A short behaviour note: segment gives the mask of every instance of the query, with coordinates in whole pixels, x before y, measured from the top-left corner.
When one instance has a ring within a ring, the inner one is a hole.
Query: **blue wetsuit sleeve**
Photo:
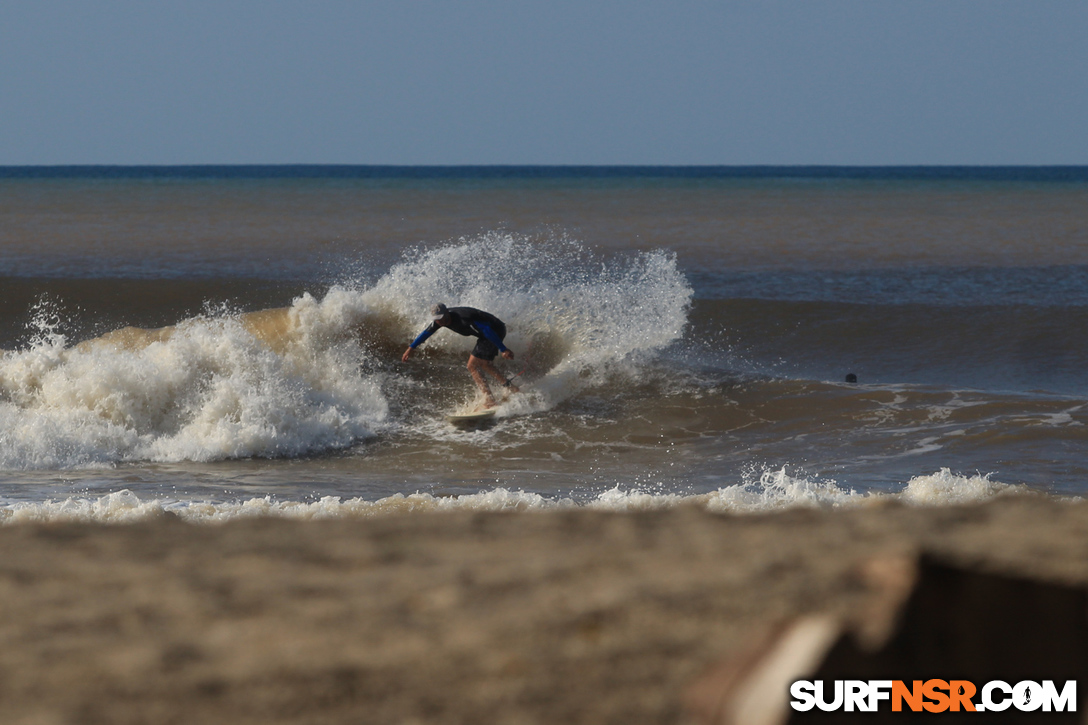
[[[437,327],[432,324],[419,334],[410,345],[410,348],[414,349],[425,341],[436,331]]]
[[[495,333],[487,324],[479,321],[475,322],[476,326],[487,340],[493,343],[500,351],[505,352],[507,349],[500,338]]]

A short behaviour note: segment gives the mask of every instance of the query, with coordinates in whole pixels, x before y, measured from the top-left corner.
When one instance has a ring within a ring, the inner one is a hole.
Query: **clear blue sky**
[[[88,1],[8,0],[0,4],[0,164],[350,163],[355,164],[1088,164],[1088,3],[1084,0],[656,0],[392,0],[384,1],[268,0]]]

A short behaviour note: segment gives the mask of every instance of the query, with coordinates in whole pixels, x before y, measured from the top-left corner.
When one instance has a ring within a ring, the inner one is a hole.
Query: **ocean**
[[[758,512],[794,506],[840,507],[884,500],[941,506],[1022,492],[1081,499],[1088,492],[1088,167],[1026,167],[222,167],[0,167],[0,522],[71,519],[130,521],[176,515],[196,522],[256,516],[359,517],[389,512],[586,507],[627,510],[695,504],[717,511]],[[440,330],[406,363],[399,359],[437,302],[482,308],[505,320],[515,360],[497,362],[520,386],[488,424],[455,428],[445,416],[479,402],[465,364],[473,340]]]

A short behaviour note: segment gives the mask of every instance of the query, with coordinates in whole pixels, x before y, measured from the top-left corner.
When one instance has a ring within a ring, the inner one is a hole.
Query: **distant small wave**
[[[898,493],[860,493],[831,482],[789,476],[784,469],[764,472],[756,482],[729,486],[704,494],[657,493],[617,487],[588,498],[550,497],[536,493],[499,488],[457,496],[435,496],[427,493],[397,494],[376,500],[328,496],[312,502],[278,501],[269,496],[225,503],[171,500],[164,498],[143,499],[127,489],[95,498],[71,497],[57,501],[0,504],[0,524],[10,524],[73,521],[117,524],[153,521],[172,515],[190,523],[209,524],[256,518],[282,518],[296,520],[355,519],[398,514],[416,514],[458,511],[544,511],[577,508],[617,512],[658,510],[693,505],[715,513],[754,514],[798,508],[847,508],[893,501],[916,506],[943,506],[982,502],[1002,495],[1029,495],[1028,489],[992,481],[988,475],[961,476],[946,469],[912,478]]]

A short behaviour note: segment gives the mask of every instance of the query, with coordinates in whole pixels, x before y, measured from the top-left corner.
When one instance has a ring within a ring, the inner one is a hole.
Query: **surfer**
[[[505,324],[495,316],[478,309],[466,306],[450,308],[439,302],[431,308],[432,323],[417,336],[403,354],[402,361],[407,362],[413,350],[424,342],[441,327],[446,327],[463,336],[476,336],[478,340],[469,357],[467,367],[485,399],[485,408],[496,408],[496,403],[483,373],[488,373],[512,392],[518,392],[518,388],[510,383],[491,363],[499,353],[506,359],[513,359],[515,354],[502,343],[506,333]]]

